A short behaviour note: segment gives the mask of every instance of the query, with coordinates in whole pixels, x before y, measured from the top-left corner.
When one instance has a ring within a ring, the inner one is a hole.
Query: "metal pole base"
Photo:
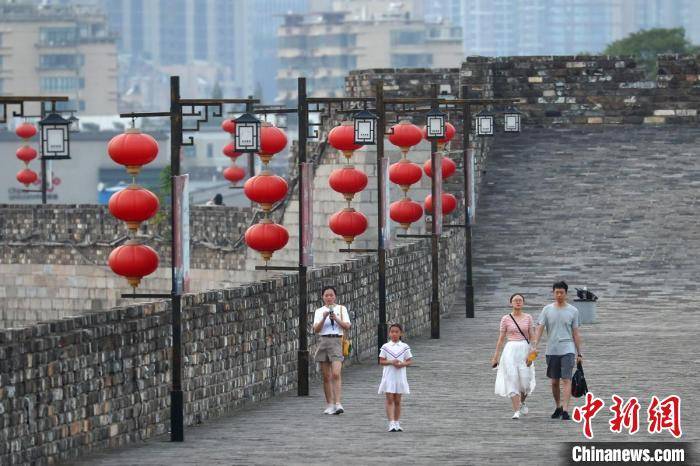
[[[465,297],[466,313],[466,318],[475,318],[474,307],[474,287],[471,285],[466,285],[465,291],[466,293]]]
[[[171,390],[170,394],[171,396],[171,442],[184,442],[184,400],[183,391],[179,390]]]
[[[431,339],[440,339],[440,302],[436,300],[431,302],[431,309],[430,313],[431,321]]]
[[[379,323],[377,327],[377,359],[380,352],[381,348],[388,340],[388,323]],[[379,361],[379,359],[376,360]]]
[[[308,370],[309,366],[309,354],[308,350],[298,350],[298,396],[309,396],[309,374]]]

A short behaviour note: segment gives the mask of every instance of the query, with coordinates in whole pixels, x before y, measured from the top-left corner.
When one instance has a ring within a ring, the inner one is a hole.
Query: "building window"
[[[49,92],[56,92],[75,91],[79,88],[84,88],[84,79],[75,77],[42,77],[40,82],[42,91]]]
[[[403,45],[414,45],[423,44],[425,41],[425,31],[413,31],[395,30],[391,32],[391,36],[390,40],[392,46]]]
[[[47,46],[62,46],[75,45],[77,42],[77,31],[75,27],[45,27],[40,29],[40,44]]]
[[[196,149],[194,145],[190,146],[185,146],[183,147],[183,151],[184,157],[191,158],[196,158]]]
[[[79,100],[78,103],[78,110],[81,111],[85,111],[86,109],[86,104],[85,100]]]
[[[0,79],[0,94],[3,94],[4,92],[3,88],[4,80],[2,79]]]
[[[433,66],[432,65],[433,58],[431,54],[405,54],[391,54],[391,66],[397,68],[404,68],[427,67]]]
[[[207,158],[213,158],[214,154],[214,148],[212,143],[208,143],[207,146]]]
[[[40,55],[40,68],[49,69],[76,69],[84,64],[84,56],[81,54],[51,54],[47,55]]]

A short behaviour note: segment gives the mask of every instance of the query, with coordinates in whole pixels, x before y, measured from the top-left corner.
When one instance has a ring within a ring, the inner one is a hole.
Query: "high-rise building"
[[[363,2],[346,3],[350,9],[346,11],[311,12],[307,15],[294,14],[286,15],[284,25],[278,29],[278,53],[281,63],[276,77],[279,91],[276,101],[288,102],[296,100],[297,87],[296,80],[298,76],[306,76],[309,91],[318,96],[339,96],[345,93],[345,77],[351,69],[378,68],[457,67],[462,59],[462,35],[460,27],[446,21],[428,22],[421,17],[414,19],[410,2]],[[383,10],[377,10],[380,4],[384,5]]]
[[[108,30],[106,18],[92,9],[73,6],[47,5],[38,6],[31,3],[2,3],[0,7],[0,95],[67,95],[71,100],[66,103],[59,103],[59,107],[75,110],[84,115],[107,115],[117,113],[117,54],[115,40]]]
[[[700,43],[700,2],[693,0],[529,0],[525,2],[517,0],[461,0],[461,23],[464,35],[464,50],[467,55],[499,56],[520,55],[567,55],[581,53],[600,53],[612,42],[642,29],[684,27],[688,38],[695,43]]]

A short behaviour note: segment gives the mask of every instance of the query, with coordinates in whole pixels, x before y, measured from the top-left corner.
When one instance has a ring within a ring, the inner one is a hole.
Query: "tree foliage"
[[[625,38],[615,41],[608,45],[604,52],[607,55],[624,55],[636,57],[647,70],[649,74],[656,75],[656,58],[658,54],[671,53],[687,54],[698,53],[698,47],[694,46],[686,39],[684,28],[656,28],[654,29],[644,30],[633,33]]]

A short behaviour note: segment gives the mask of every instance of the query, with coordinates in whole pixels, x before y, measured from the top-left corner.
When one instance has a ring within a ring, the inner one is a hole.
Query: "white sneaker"
[[[403,430],[400,425],[399,421],[396,421],[394,425],[397,432],[402,432]]]
[[[523,402],[519,410],[522,415],[527,415],[529,411],[529,409],[525,403]]]
[[[515,411],[512,417],[512,419],[520,419],[520,411]]]
[[[333,404],[329,404],[325,410],[324,409],[324,414],[328,414],[329,415],[334,413],[335,411],[335,407]]]
[[[395,432],[396,430],[395,424],[394,421],[390,421],[388,427],[387,431],[390,432]]]
[[[344,410],[341,404],[339,403],[337,404],[336,404],[333,410],[332,414],[338,415],[343,413],[344,411]]]

